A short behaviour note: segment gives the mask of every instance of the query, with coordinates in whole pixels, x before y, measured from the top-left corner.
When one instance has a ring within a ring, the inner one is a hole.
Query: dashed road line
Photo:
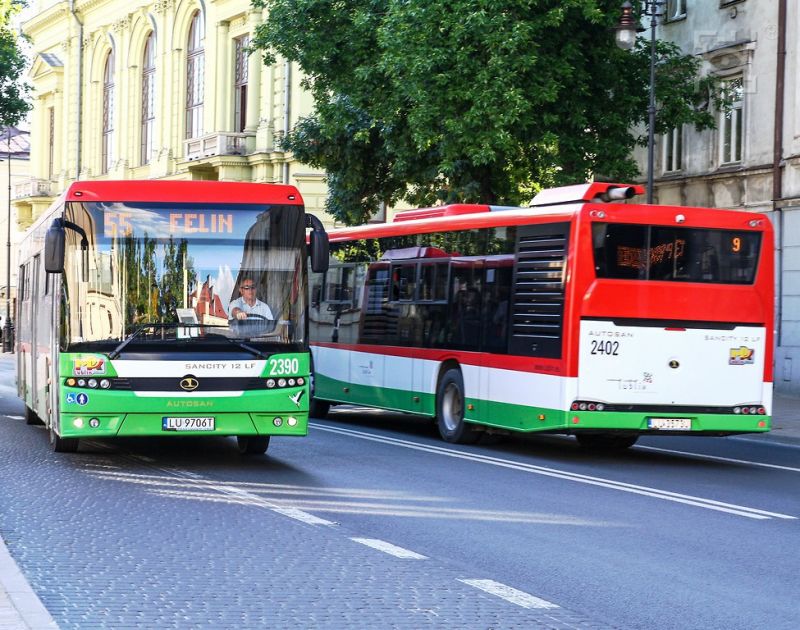
[[[350,429],[320,425],[316,423],[309,423],[314,429],[415,450],[432,453],[448,457],[483,463],[500,467],[616,490],[726,513],[757,520],[775,519],[797,520],[795,516],[679,493],[598,477],[479,454],[388,437]]]
[[[410,559],[423,560],[428,558],[423,555],[378,539],[352,537],[350,540],[401,559]]]
[[[490,579],[465,579],[459,578],[459,581],[516,605],[529,609],[558,609],[560,606],[525,592]]]

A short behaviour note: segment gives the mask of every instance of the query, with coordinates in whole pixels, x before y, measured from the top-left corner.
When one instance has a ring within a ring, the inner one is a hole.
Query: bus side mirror
[[[310,234],[310,246],[311,268],[314,273],[323,273],[327,272],[329,265],[329,241],[327,233],[323,231],[312,230]]]
[[[45,254],[44,259],[45,271],[49,273],[63,273],[64,269],[65,249],[65,229],[62,220],[56,219],[47,230],[45,238]]]

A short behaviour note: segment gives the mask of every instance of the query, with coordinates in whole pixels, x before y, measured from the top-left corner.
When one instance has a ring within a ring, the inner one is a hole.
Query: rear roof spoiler
[[[622,201],[644,193],[644,187],[640,185],[600,182],[589,183],[546,189],[537,194],[529,203],[529,207],[536,207],[583,202],[591,202],[600,203],[618,201]]]

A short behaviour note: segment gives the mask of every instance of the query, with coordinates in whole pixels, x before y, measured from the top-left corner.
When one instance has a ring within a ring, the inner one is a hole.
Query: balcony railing
[[[13,187],[13,198],[16,199],[31,197],[46,197],[52,195],[52,183],[48,180],[32,178],[15,183]]]
[[[186,160],[196,160],[214,156],[229,155],[242,155],[246,153],[246,138],[256,137],[254,133],[217,132],[196,138],[184,139],[184,155]]]

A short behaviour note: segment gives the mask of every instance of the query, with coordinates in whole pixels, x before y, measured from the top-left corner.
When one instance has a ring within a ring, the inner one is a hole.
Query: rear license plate
[[[660,430],[691,430],[691,418],[648,418],[648,428]]]
[[[215,431],[215,417],[162,417],[162,431]]]

